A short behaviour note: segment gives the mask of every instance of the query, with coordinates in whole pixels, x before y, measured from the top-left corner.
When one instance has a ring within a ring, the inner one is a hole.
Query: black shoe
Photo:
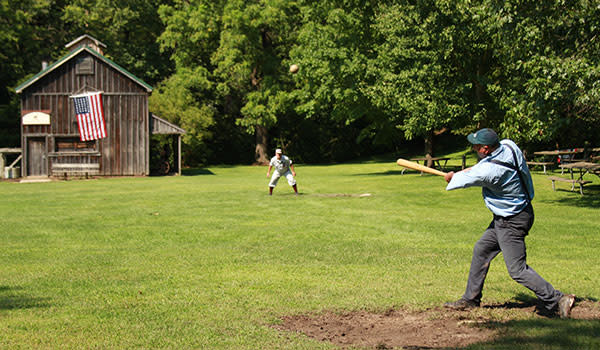
[[[575,301],[575,295],[571,294],[564,294],[560,299],[558,303],[558,310],[560,318],[568,318]]]
[[[479,302],[466,300],[461,298],[457,301],[453,302],[448,302],[444,304],[444,307],[456,310],[462,310],[474,308],[481,306]]]

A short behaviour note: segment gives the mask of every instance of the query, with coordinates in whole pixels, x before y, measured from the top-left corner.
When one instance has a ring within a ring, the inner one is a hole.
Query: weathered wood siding
[[[144,88],[111,66],[85,51],[82,52],[57,68],[23,91],[21,110],[50,110],[51,126],[22,126],[22,141],[29,137],[47,135],[47,169],[51,169],[52,162],[67,163],[100,163],[100,175],[147,175],[149,167],[149,126],[148,93]],[[75,152],[57,154],[55,150],[54,137],[79,137],[79,133],[72,100],[68,97],[77,93],[97,90],[103,91],[103,104],[107,133],[107,137],[97,141],[96,152]],[[76,73],[77,59],[88,55],[94,59],[94,74],[80,75]]]

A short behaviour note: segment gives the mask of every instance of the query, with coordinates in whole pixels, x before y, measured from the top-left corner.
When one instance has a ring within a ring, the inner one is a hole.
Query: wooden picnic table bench
[[[554,162],[538,161],[528,161],[526,162],[528,166],[542,166],[544,174],[547,174],[547,167],[555,165],[554,164]]]
[[[95,175],[99,174],[100,164],[98,163],[53,163],[52,166],[52,176],[58,176],[63,175],[65,179],[69,176],[84,176],[87,178],[91,175]]]
[[[583,195],[583,185],[587,184],[592,182],[590,181],[578,179],[569,179],[556,176],[549,176],[548,179],[552,181],[552,187],[555,192],[556,190],[555,183],[556,181],[570,183],[572,187],[571,186],[571,191],[574,191],[575,187],[575,184],[579,184],[580,194]]]

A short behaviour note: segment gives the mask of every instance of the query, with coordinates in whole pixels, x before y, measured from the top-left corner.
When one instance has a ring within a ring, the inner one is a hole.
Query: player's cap
[[[473,133],[472,133],[467,136],[468,141],[472,144],[479,145],[488,145],[492,146],[498,144],[499,142],[498,136],[494,130],[487,128],[485,128]]]
[[[276,149],[275,153],[278,154],[282,154],[282,150],[280,149]]]

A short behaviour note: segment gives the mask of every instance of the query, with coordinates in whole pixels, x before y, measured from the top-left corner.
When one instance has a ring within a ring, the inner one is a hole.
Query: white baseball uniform
[[[286,156],[282,154],[281,159],[277,159],[277,156],[275,156],[271,159],[270,164],[274,169],[269,185],[269,187],[275,187],[277,184],[280,177],[282,176],[286,177],[287,181],[290,186],[295,186],[296,182],[290,170],[290,167],[292,163],[292,160]]]

